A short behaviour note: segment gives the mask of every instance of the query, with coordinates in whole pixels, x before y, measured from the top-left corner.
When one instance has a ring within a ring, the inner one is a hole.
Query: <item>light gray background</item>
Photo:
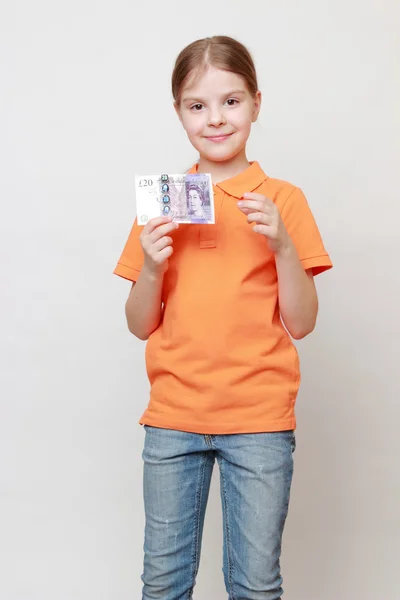
[[[140,596],[143,523],[141,485],[143,430],[136,424],[147,402],[148,387],[143,360],[144,345],[127,333],[123,308],[130,284],[111,275],[134,218],[134,173],[186,170],[196,157],[177,121],[170,98],[169,80],[174,58],[183,46],[199,37],[221,33],[239,37],[254,53],[264,99],[260,121],[254,126],[249,153],[270,175],[290,180],[305,190],[336,268],[317,279],[321,306],[318,330],[300,345],[304,378],[298,403],[298,446],[290,515],[285,535],[283,565],[287,600],[396,600],[399,596],[399,450],[399,231],[400,118],[399,43],[400,10],[398,0],[320,0],[161,2],[73,0],[67,2],[2,0],[0,12],[1,307],[0,522],[0,600],[137,600]],[[195,597],[199,600],[225,599],[221,569],[222,530],[216,470],[208,512],[201,567]]]

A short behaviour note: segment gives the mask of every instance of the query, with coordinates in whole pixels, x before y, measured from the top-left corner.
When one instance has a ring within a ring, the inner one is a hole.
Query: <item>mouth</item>
[[[216,143],[225,141],[227,139],[233,134],[231,133],[229,134],[223,134],[212,136],[206,136],[206,139],[212,142],[216,142]]]

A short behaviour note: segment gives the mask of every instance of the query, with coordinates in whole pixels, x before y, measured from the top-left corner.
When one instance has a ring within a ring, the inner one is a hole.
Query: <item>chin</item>
[[[199,149],[201,155],[208,160],[215,162],[225,162],[233,159],[242,149],[230,149],[216,148],[211,151],[208,149],[203,151]]]

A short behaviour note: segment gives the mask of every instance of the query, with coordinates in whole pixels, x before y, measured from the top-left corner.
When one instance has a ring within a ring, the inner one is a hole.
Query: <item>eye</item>
[[[227,106],[233,106],[239,102],[236,99],[230,98],[225,102],[229,105]]]
[[[198,112],[202,110],[203,106],[202,104],[198,103],[196,104],[195,104],[190,107],[193,112]]]

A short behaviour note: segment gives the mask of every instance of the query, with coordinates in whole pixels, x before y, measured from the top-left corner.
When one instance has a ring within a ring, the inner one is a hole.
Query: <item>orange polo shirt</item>
[[[255,161],[243,172],[214,186],[216,225],[182,225],[172,234],[174,251],[164,278],[162,298],[164,311],[161,323],[151,335],[146,345],[146,364],[151,387],[149,404],[139,423],[151,426],[204,434],[221,434],[267,432],[294,429],[296,425],[294,408],[300,380],[298,355],[290,337],[281,322],[278,303],[278,285],[274,254],[269,248],[266,238],[254,232],[237,205],[245,192],[261,193],[275,202],[305,269],[312,269],[315,275],[329,269],[332,265],[305,197],[300,189],[286,182],[268,177]],[[134,282],[138,279],[143,263],[143,253],[138,239],[142,229],[135,222],[114,273]],[[196,172],[196,166],[189,172]]]

